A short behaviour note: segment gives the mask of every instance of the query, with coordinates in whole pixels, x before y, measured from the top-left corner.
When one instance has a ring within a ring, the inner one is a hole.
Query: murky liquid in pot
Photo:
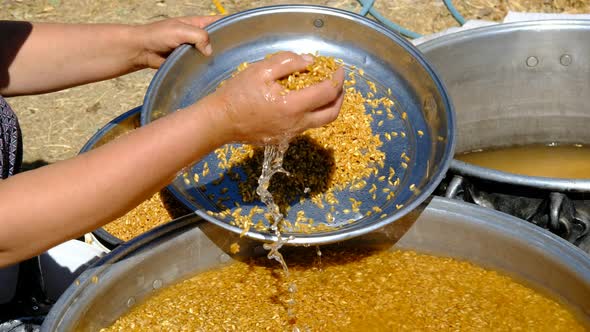
[[[517,146],[464,153],[455,156],[459,160],[479,166],[521,175],[577,179],[590,179],[590,147],[579,145],[552,145],[531,145]]]
[[[481,268],[470,263],[406,251],[373,251],[367,248],[347,249],[334,246],[322,248],[322,262],[319,268],[315,248],[297,248],[284,253],[290,264],[290,278],[286,278],[281,268],[264,257],[246,262],[235,262],[228,266],[199,274],[192,278],[166,288],[136,307],[105,331],[164,331],[179,330],[202,331],[293,331],[295,326],[301,331],[566,331],[585,331],[584,325],[567,306],[512,279],[499,273]],[[290,286],[291,280],[297,284],[296,293]],[[289,316],[289,310],[296,310],[296,317]],[[289,305],[294,293],[296,302]]]

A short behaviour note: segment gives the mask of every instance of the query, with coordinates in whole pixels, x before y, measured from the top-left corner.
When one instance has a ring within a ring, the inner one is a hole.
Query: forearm
[[[0,68],[3,72],[7,69],[7,77],[0,82],[0,94],[7,96],[44,93],[115,77],[140,69],[139,60],[141,49],[133,26],[109,24],[59,24],[33,23],[32,28],[27,31],[26,22],[0,21],[0,37],[9,42],[0,48],[0,64],[7,68]]]
[[[69,160],[17,175],[6,180],[0,181],[0,266],[21,260],[39,253],[65,240],[77,237],[115,219],[135,206],[171,181],[179,170],[204,156],[226,140],[218,134],[224,131],[210,118],[207,111],[214,108],[215,104],[203,102],[195,110],[182,110],[122,137],[111,143]],[[194,147],[178,146],[179,142],[195,142]]]

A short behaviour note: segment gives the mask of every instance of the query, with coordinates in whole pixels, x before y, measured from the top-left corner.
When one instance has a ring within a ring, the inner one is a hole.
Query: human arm
[[[0,21],[0,38],[3,42],[0,52],[0,94],[6,96],[37,94],[55,91],[75,86],[117,77],[147,67],[158,68],[168,54],[183,43],[193,44],[206,55],[212,54],[207,33],[202,29],[220,16],[197,16],[170,19],[143,25],[107,24],[64,24]]]
[[[173,113],[112,142],[74,158],[16,175],[0,182],[0,267],[35,255],[65,240],[77,237],[117,218],[169,183],[180,169],[203,157],[219,146],[231,142],[261,142],[288,132],[297,133],[311,127],[318,127],[335,119],[341,106],[344,75],[341,68],[331,79],[312,87],[282,95],[282,88],[274,80],[292,72],[303,70],[308,63],[301,57],[290,53],[282,53],[249,67],[234,78],[227,81],[220,89],[193,105]]]

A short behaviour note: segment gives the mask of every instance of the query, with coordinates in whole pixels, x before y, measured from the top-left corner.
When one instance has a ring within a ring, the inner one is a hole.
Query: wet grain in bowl
[[[133,209],[122,216],[104,226],[103,229],[120,240],[127,241],[154,228],[191,212],[187,209],[172,196],[168,190],[164,189],[146,200]]]

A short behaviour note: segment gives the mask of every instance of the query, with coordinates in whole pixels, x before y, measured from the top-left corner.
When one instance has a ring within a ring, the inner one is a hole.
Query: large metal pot
[[[403,219],[379,230],[341,244],[346,245],[410,249],[433,254],[468,260],[482,266],[502,271],[558,296],[578,311],[582,318],[590,316],[590,257],[574,246],[552,234],[511,216],[463,202],[434,197],[427,205],[415,210]],[[60,299],[44,322],[42,331],[97,331],[110,325],[138,302],[151,295],[156,290],[205,270],[229,263],[233,258],[229,253],[229,245],[237,241],[241,246],[240,255],[260,255],[266,252],[259,242],[248,240],[194,216],[186,216],[156,229],[120,246],[84,273],[79,279],[79,283],[72,285]]]
[[[590,143],[588,99],[590,92],[590,43],[585,42],[590,38],[590,21],[554,20],[496,25],[443,36],[422,44],[419,48],[441,76],[452,98],[457,113],[457,153],[480,149],[536,143]],[[515,215],[548,229],[589,250],[590,246],[587,234],[590,227],[590,205],[584,196],[590,192],[590,180],[545,178],[517,175],[493,170],[454,160],[450,167],[451,180],[446,189],[447,197],[456,197]]]

